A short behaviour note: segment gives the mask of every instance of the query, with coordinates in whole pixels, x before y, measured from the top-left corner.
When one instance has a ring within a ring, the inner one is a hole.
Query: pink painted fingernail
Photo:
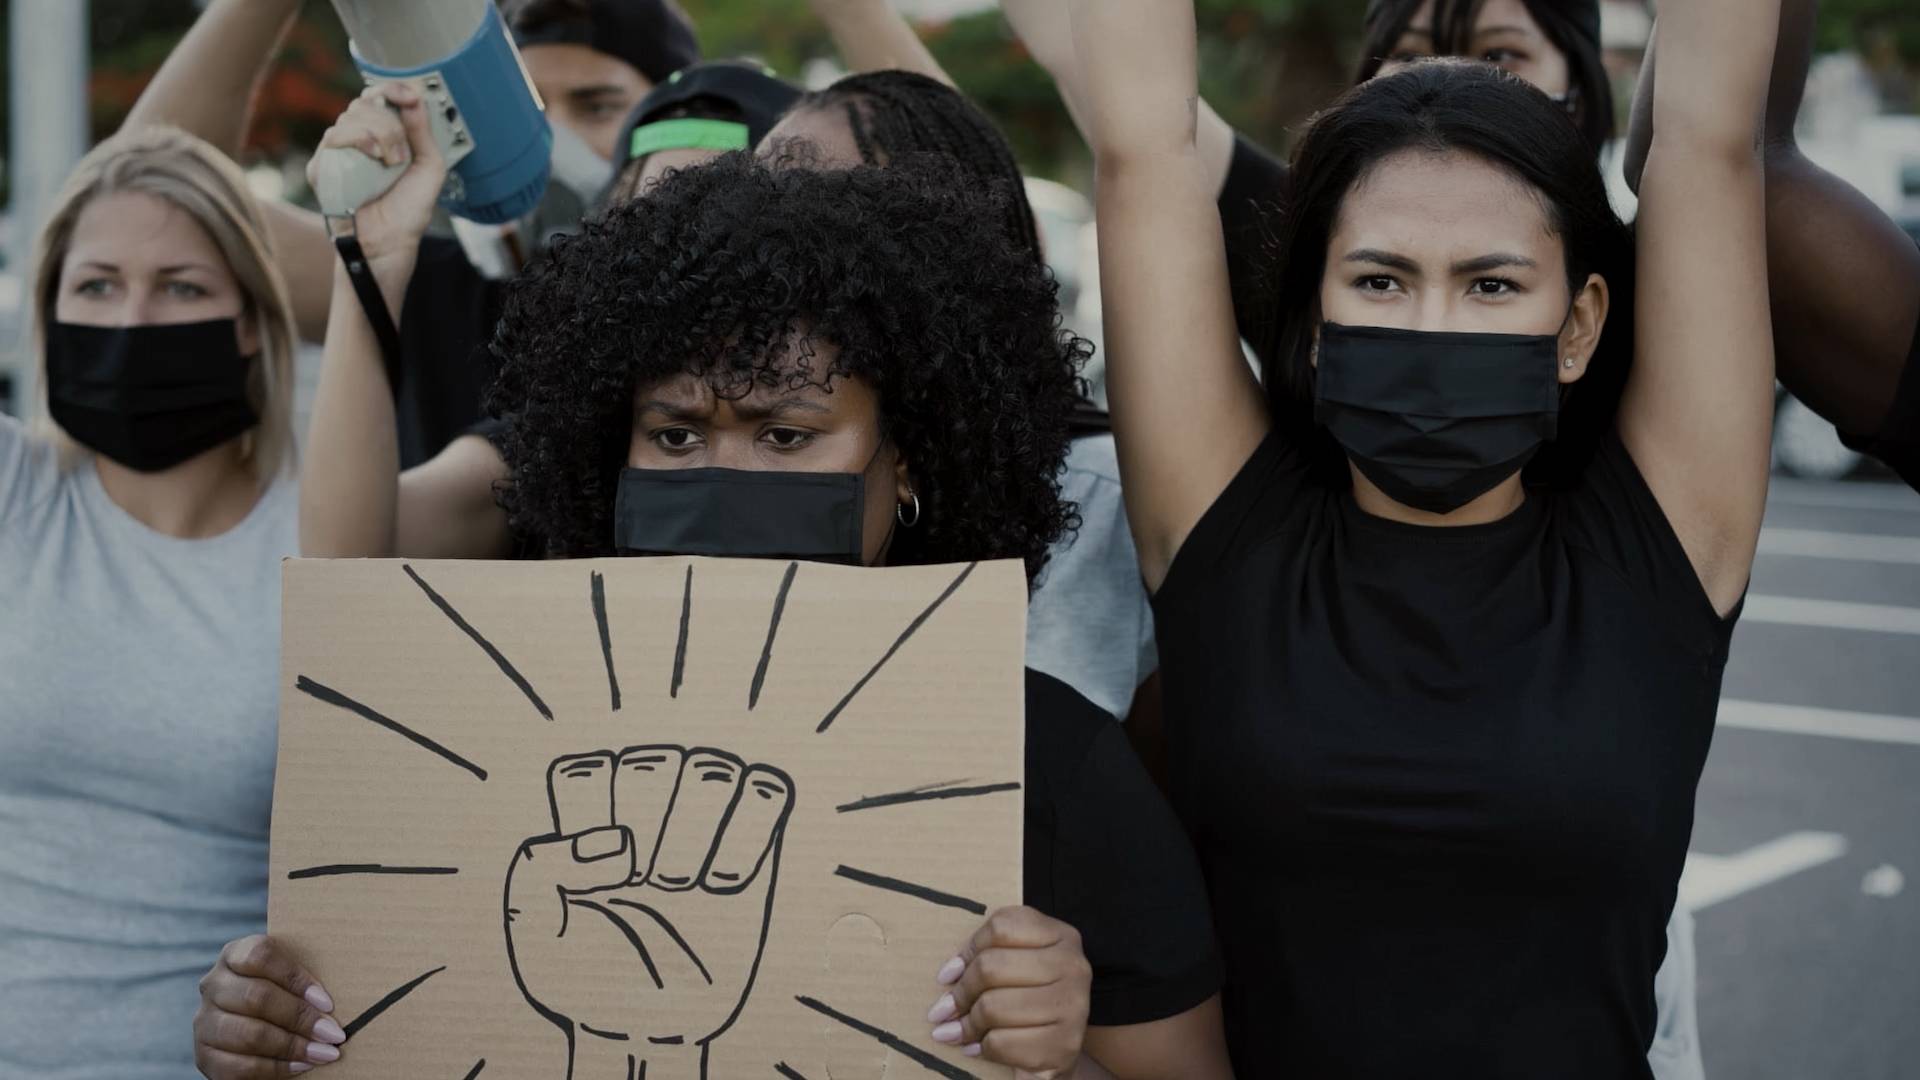
[[[948,960],[940,970],[936,977],[936,981],[942,985],[950,985],[957,981],[965,971],[965,962],[957,956]]]
[[[346,1041],[346,1036],[339,1024],[330,1017],[323,1017],[314,1026],[312,1035],[315,1040],[322,1043],[336,1046],[342,1044]]]
[[[951,1045],[958,1044],[962,1036],[961,1024],[957,1021],[948,1021],[934,1028],[931,1033],[931,1037],[934,1041]]]
[[[288,1064],[287,1068],[290,1073],[299,1074],[309,1071],[315,1067],[311,1064],[303,1062],[294,1062]]]
[[[313,984],[305,992],[304,997],[307,1002],[315,1008],[324,1013],[332,1013],[335,1008],[334,1002],[325,990],[319,984]]]
[[[967,1056],[972,1057],[978,1057],[982,1052],[982,1045],[978,1042],[969,1044],[962,1048],[962,1053]]]
[[[319,1064],[330,1063],[339,1059],[341,1055],[341,1051],[334,1046],[316,1042],[309,1042],[306,1054],[309,1061]]]
[[[931,1009],[927,1016],[927,1023],[937,1024],[951,1019],[956,1015],[955,1002],[951,994],[942,996]]]

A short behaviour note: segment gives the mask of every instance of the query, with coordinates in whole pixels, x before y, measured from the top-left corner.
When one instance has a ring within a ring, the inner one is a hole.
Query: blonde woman
[[[269,803],[274,768],[280,560],[298,547],[290,411],[294,330],[286,288],[274,267],[260,213],[235,166],[206,143],[171,128],[122,133],[82,160],[41,236],[30,301],[43,416],[31,428],[0,415],[0,897],[0,1075],[139,1080],[193,1076],[190,1041],[181,1036],[198,1003],[195,983],[211,951],[264,925]]]

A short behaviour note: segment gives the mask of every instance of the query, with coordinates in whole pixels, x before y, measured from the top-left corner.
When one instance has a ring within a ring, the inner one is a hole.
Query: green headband
[[[663,150],[682,149],[697,149],[727,151],[746,149],[750,145],[749,131],[745,123],[693,118],[679,118],[655,122],[638,127],[633,131],[627,160],[634,160]]]

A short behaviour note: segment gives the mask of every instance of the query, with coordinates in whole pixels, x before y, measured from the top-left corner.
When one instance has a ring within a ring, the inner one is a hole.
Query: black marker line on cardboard
[[[836,807],[836,812],[843,813],[926,801],[975,797],[1004,792],[1020,791],[1023,785],[1019,782],[1007,782],[996,784],[968,787],[950,787],[937,785],[913,790],[867,797]]]
[[[664,983],[652,958],[650,953],[631,926],[623,919],[599,904],[575,897],[567,899],[566,904],[580,906],[600,913],[624,935],[636,951],[657,989],[664,989]]]
[[[713,980],[711,975],[701,959],[684,937],[672,924],[650,908],[635,902],[617,898],[608,900],[609,905],[632,908],[650,917],[658,927],[668,934],[692,962],[708,985],[712,985]]]
[[[670,697],[677,699],[678,690],[682,685],[690,625],[691,591],[693,576],[693,567],[688,565],[686,572],[681,615],[670,688]]]
[[[775,1071],[787,1080],[807,1080],[807,1078],[789,1065],[783,1061],[775,1064]]]
[[[442,613],[481,648],[519,689],[545,719],[552,721],[555,716],[526,679],[508,659],[469,623],[408,564],[403,564],[403,570]]]
[[[749,711],[753,710],[757,705],[768,670],[777,633],[791,587],[797,574],[799,562],[789,562],[776,596],[762,653],[750,686]]]
[[[355,1034],[430,978],[447,969],[444,965],[419,976],[391,992],[381,999],[343,1027],[347,1042],[352,1040]]]
[[[835,875],[861,884],[914,897],[938,905],[967,911],[976,915],[984,915],[987,909],[984,905],[976,901],[913,883],[841,865],[835,871]]]
[[[611,711],[618,712],[621,707],[621,697],[611,645],[603,577],[599,572],[592,572],[591,577],[591,598],[610,689]]]
[[[419,876],[453,875],[459,872],[457,868],[430,866],[387,866],[379,864],[331,864],[311,867],[290,871],[287,876],[289,880],[301,880],[332,876],[355,875],[386,875]]]
[[[824,733],[847,706],[904,645],[928,620],[940,606],[958,590],[977,566],[978,562],[967,565],[943,592],[911,622],[886,652],[825,717],[816,728],[816,733]]]
[[[462,1080],[474,1080],[478,1077],[485,1067],[486,1063],[485,1059],[480,1059],[471,1069]]]
[[[928,1070],[951,1080],[980,1080],[976,1075],[952,1065],[892,1033],[843,1013],[811,997],[799,995],[794,999],[800,1004],[867,1036],[874,1038],[886,1047],[902,1054]]]
[[[450,762],[470,772],[483,782],[488,775],[486,770],[438,743],[385,716],[365,705],[302,675],[296,678],[295,689],[323,702],[353,713],[377,725],[392,731]]]

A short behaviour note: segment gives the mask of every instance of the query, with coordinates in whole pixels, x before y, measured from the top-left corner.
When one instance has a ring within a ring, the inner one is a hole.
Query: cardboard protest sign
[[[291,560],[285,565],[282,712],[272,837],[270,927],[329,989],[349,1038],[333,1078],[525,1077],[534,1080],[674,1080],[681,1077],[998,1077],[1006,1072],[929,1040],[925,1013],[940,991],[933,977],[992,909],[1021,900],[1025,581],[1018,562],[879,570],[772,561],[620,559],[510,563]]]

